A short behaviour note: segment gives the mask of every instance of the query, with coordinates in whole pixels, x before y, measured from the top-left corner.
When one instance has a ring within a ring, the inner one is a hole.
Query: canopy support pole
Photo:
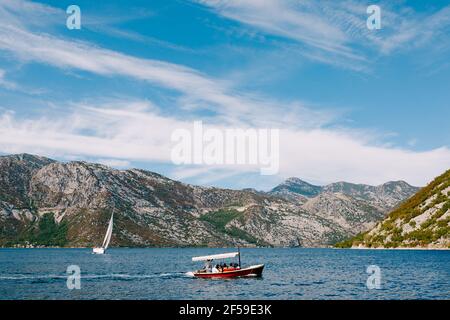
[[[239,255],[238,253],[239,268],[241,268],[241,260],[240,249],[238,245],[238,251]]]

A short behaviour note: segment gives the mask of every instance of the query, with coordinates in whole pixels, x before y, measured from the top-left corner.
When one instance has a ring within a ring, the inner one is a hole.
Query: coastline
[[[379,247],[375,248],[363,247],[353,247],[349,248],[336,248],[339,249],[343,249],[362,250],[405,250],[424,251],[430,251],[428,250],[437,251],[446,251],[450,250],[450,248],[448,248],[442,247],[444,248],[436,247],[403,247],[391,248]]]
[[[347,248],[329,247],[264,247],[241,247],[241,249],[324,249],[347,250],[389,250],[396,251],[394,250],[405,251],[450,251],[450,248],[429,247],[407,247],[389,248],[379,247],[375,248],[365,247],[351,247]],[[205,249],[233,249],[236,247],[225,247],[191,246],[182,246],[178,247],[174,246],[150,246],[146,247],[140,246],[132,247],[120,246],[118,247],[110,247],[110,249],[184,249],[188,248],[190,249],[194,248]],[[75,246],[61,247],[47,246],[31,247],[0,246],[0,249],[92,249],[92,247],[76,247]]]

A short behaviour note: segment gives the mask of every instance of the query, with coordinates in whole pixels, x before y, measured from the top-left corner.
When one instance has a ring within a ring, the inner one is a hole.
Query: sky
[[[316,184],[344,181],[376,185],[393,180],[403,180],[420,187],[450,168],[450,4],[446,1],[290,1],[286,0],[98,1],[45,1],[1,0],[0,5],[0,154],[32,153],[64,161],[81,160],[101,163],[120,169],[135,167],[150,170],[187,183],[230,188],[253,188],[267,190],[289,177],[297,177]],[[176,165],[171,160],[171,135],[177,128],[191,128],[194,121],[201,121],[210,128],[280,128],[280,169],[277,175],[265,176],[254,166],[219,165]],[[66,8],[73,3],[81,8],[81,29],[68,30]],[[375,4],[381,8],[381,30],[367,29],[367,6]]]

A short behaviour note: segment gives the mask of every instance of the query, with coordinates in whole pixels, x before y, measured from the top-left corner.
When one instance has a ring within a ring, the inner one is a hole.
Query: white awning
[[[205,256],[194,257],[193,256],[192,261],[200,261],[213,260],[220,259],[233,258],[239,255],[239,252],[234,252],[232,253],[228,253],[220,254]]]

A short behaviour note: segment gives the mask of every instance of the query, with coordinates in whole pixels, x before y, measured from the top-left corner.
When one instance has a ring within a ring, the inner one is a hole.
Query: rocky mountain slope
[[[250,190],[232,190],[188,185],[145,170],[117,170],[101,165],[77,161],[64,163],[41,157],[23,154],[0,157],[0,246],[18,245],[91,246],[101,243],[110,214],[115,210],[115,221],[112,246],[230,246],[239,245],[288,246],[293,244],[305,246],[327,246],[365,230],[384,217],[386,207],[391,208],[407,197],[411,187],[398,183],[392,188],[381,191],[376,196],[346,194],[347,190],[331,191],[311,191],[307,196],[300,194],[298,188],[285,193],[281,187],[274,191],[267,193]],[[383,198],[390,199],[388,204],[379,205]]]
[[[296,201],[300,204],[302,209],[308,212],[333,223],[333,228],[336,232],[327,236],[336,242],[342,240],[342,235],[360,232],[368,230],[385,217],[387,213],[404,200],[408,198],[420,189],[412,186],[403,181],[390,182],[377,186],[339,182],[323,186],[312,185],[297,178],[290,178],[272,190],[270,193],[284,198],[290,201]]]
[[[287,199],[295,199],[304,203],[308,201],[308,198],[313,198],[321,194],[344,194],[356,200],[364,201],[368,204],[384,211],[391,209],[404,200],[408,198],[420,189],[412,186],[403,181],[393,181],[377,186],[373,186],[362,184],[356,184],[345,182],[340,182],[334,183],[324,186],[318,186],[310,184],[297,178],[289,178],[283,183],[273,189],[270,193],[281,196]]]
[[[450,170],[440,176],[395,210],[385,219],[377,224],[374,228],[369,231],[359,235],[351,240],[340,243],[339,247],[361,247],[394,248],[404,247],[413,248],[450,248]]]
[[[286,180],[286,181],[272,189],[271,193],[281,195],[286,197],[290,197],[294,195],[297,196],[301,196],[305,199],[307,197],[313,197],[319,195],[322,191],[323,187],[310,184],[298,178],[293,177]]]

